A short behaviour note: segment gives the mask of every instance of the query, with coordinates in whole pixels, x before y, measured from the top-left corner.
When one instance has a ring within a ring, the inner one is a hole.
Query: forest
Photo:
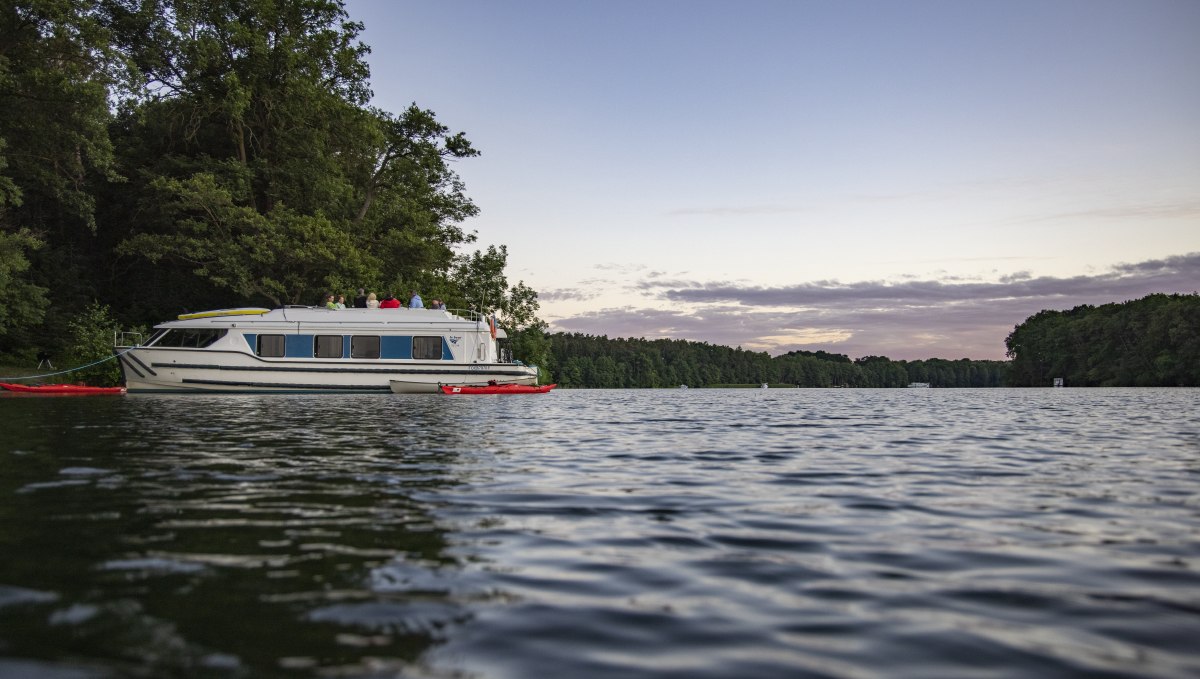
[[[478,212],[453,166],[479,155],[464,133],[451,130],[415,103],[400,112],[371,107],[367,46],[357,38],[361,30],[337,0],[22,0],[0,5],[0,357],[21,364],[44,352],[68,364],[112,347],[112,331],[173,318],[181,312],[218,308],[318,303],[325,292],[351,296],[360,287],[403,295],[410,289],[447,302],[450,307],[496,311],[522,351],[536,361],[546,355],[536,293],[522,282],[510,284],[505,275],[508,254],[505,245],[480,245],[461,223]]]
[[[1015,386],[1048,386],[1057,378],[1062,378],[1065,386],[1200,386],[1200,295],[1194,294],[1155,294],[1136,300],[1099,306],[1081,305],[1066,311],[1042,311],[1018,325],[1006,339],[1007,354],[1011,359],[1010,383]]]
[[[823,352],[796,351],[774,357],[766,353],[682,340],[613,339],[591,335],[556,333],[550,335],[551,374],[562,387],[604,388],[705,387],[728,385],[759,385],[811,387],[905,387],[913,382],[926,383],[933,387],[997,387],[1006,385],[1009,364],[1005,361],[953,360],[934,359],[914,361],[894,361],[885,357],[869,356],[851,360],[848,356]]]

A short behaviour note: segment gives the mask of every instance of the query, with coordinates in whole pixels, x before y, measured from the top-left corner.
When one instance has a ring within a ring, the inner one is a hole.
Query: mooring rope
[[[6,377],[0,377],[0,381],[12,381],[44,378],[74,372],[94,366],[108,361],[113,360],[137,347],[130,347],[116,354],[87,364],[64,370],[37,375]]]

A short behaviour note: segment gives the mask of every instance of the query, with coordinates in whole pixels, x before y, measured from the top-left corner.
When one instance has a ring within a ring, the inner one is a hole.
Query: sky
[[[462,225],[479,237],[471,249],[507,245],[509,283],[523,282],[539,292],[540,316],[553,330],[619,337],[684,339],[777,354],[797,350],[916,359],[1003,359],[1005,335],[1038,310],[1126,301],[1153,293],[1200,292],[1200,3],[1195,0],[911,0],[728,0],[348,0],[350,19],[364,22],[375,107],[397,113],[414,103],[469,138],[482,155],[453,165],[481,213]]]

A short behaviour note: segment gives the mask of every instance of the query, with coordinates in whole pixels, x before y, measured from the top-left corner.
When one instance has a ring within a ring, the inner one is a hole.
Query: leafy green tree
[[[42,319],[47,301],[45,288],[35,285],[24,274],[31,267],[27,254],[43,246],[42,242],[33,237],[28,231],[23,230],[15,233],[0,233],[0,336],[6,335],[10,330],[37,323]]]
[[[502,323],[506,327],[519,330],[536,323],[539,305],[536,292],[521,282],[510,287],[505,274],[508,254],[506,246],[489,246],[485,251],[479,251],[456,258],[450,279],[459,293],[461,302],[465,308],[478,310],[485,313],[495,310],[500,314]]]
[[[0,6],[0,351],[53,344],[60,351],[70,333],[65,324],[98,298],[125,320],[156,320],[179,311],[247,304],[313,302],[325,291],[348,291],[363,285],[404,294],[410,286],[482,311],[495,309],[525,359],[548,368],[553,358],[534,292],[522,282],[509,286],[503,274],[508,255],[503,246],[463,256],[458,249],[476,240],[460,223],[478,213],[452,163],[479,155],[462,132],[453,132],[415,103],[397,114],[369,107],[367,47],[357,39],[363,26],[349,20],[341,0],[24,0]]]
[[[120,383],[121,375],[119,366],[113,358],[114,337],[120,326],[106,305],[94,303],[70,319],[67,325],[69,339],[63,359],[69,366],[90,366],[72,373],[72,381],[81,381],[94,386],[114,386]]]
[[[347,289],[368,275],[363,254],[346,230],[341,229],[323,214],[303,215],[280,204],[264,215],[238,199],[211,174],[199,173],[185,180],[160,179],[154,183],[166,196],[159,206],[176,228],[170,233],[132,235],[121,247],[124,252],[141,254],[154,263],[164,259],[188,263],[194,273],[246,299],[266,299],[275,305],[298,304],[316,296],[314,288],[330,290]]]
[[[84,0],[26,0],[0,6],[0,111],[0,137],[7,160],[1,192],[6,193],[12,210],[6,217],[7,227],[61,230],[78,223],[95,230],[95,204],[90,175],[94,173],[113,179],[113,152],[106,126],[109,119],[108,97],[112,88],[127,78],[123,61],[112,47],[95,3]]]
[[[1062,377],[1068,386],[1200,386],[1200,377],[1195,366],[1200,362],[1196,337],[1200,335],[1200,294],[1176,295],[1154,294],[1138,300],[1098,306],[1082,305],[1067,311],[1041,311],[1015,327],[1006,339],[1008,354],[1012,359],[1011,383],[1018,386],[1048,386],[1054,377]]]
[[[28,0],[0,5],[0,348],[10,351],[19,346],[43,343],[32,326],[43,318],[48,286],[56,285],[55,300],[69,304],[86,284],[96,229],[94,189],[98,183],[120,179],[114,171],[112,147],[107,131],[109,93],[128,78],[122,58],[110,45],[109,36],[95,3],[84,0]]]
[[[365,107],[370,95],[364,45],[356,40],[362,25],[349,21],[341,3],[330,0],[246,0],[242,2],[154,0],[114,21],[146,75],[146,84],[125,108],[116,127],[126,165],[137,168],[134,203],[114,203],[114,221],[137,225],[120,246],[120,253],[183,266],[196,277],[252,302],[293,303],[316,300],[325,290],[348,290],[360,285],[381,286],[403,294],[404,288],[446,278],[457,246],[472,240],[457,224],[477,211],[448,163],[478,154],[461,133],[453,134],[428,111],[413,106],[398,116]]]
[[[545,383],[553,381],[554,363],[554,356],[552,352],[552,341],[546,331],[547,325],[539,319],[536,323],[519,330],[515,330],[510,333],[514,357],[524,362],[538,367],[540,382]]]

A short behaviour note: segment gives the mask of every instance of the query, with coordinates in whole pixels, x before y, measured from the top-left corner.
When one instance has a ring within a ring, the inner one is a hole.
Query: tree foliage
[[[87,366],[71,374],[71,382],[83,381],[94,386],[114,386],[120,384],[121,376],[119,367],[115,361],[105,360],[112,356],[115,334],[120,328],[109,307],[98,303],[93,303],[67,321],[68,342],[64,354],[64,360],[73,366]]]
[[[1082,305],[1067,311],[1042,311],[1016,326],[1006,339],[1008,354],[1012,359],[1012,383],[1021,386],[1047,386],[1060,376],[1068,386],[1200,386],[1200,295],[1154,294],[1138,300],[1096,306]]]
[[[12,329],[40,322],[44,316],[47,290],[31,282],[26,275],[30,266],[28,254],[43,246],[42,242],[32,236],[28,230],[21,230],[14,233],[0,232],[0,336]]]
[[[365,286],[397,288],[418,284],[450,268],[455,247],[474,240],[457,225],[476,211],[449,161],[478,155],[466,138],[436,121],[433,113],[413,105],[398,115],[366,107],[370,94],[364,46],[356,40],[362,25],[348,21],[341,4],[327,0],[248,0],[244,2],[158,0],[122,16],[128,39],[139,39],[133,56],[146,73],[145,84],[118,122],[126,164],[138,167],[139,202],[119,207],[139,224],[118,246],[122,254],[187,266],[192,274],[247,301],[292,304],[318,299],[323,291]]]
[[[765,353],[681,340],[611,339],[601,336],[557,333],[550,336],[552,380],[565,387],[592,388],[647,388],[686,385],[693,387],[733,384],[786,384],[804,387],[904,387],[913,382],[926,382],[935,387],[997,387],[1005,384],[1008,362],[932,359],[921,361],[896,361],[883,357],[866,357],[853,361],[844,355],[821,352],[791,352],[774,358]]]
[[[57,335],[56,329],[42,330],[37,325],[47,317],[48,291],[58,281],[87,281],[86,256],[97,228],[96,209],[102,187],[118,182],[107,126],[109,120],[108,95],[128,80],[124,60],[112,44],[95,3],[84,0],[28,0],[0,5],[0,310],[0,349],[10,350],[41,343],[41,335]],[[65,304],[81,299],[75,293],[87,284],[81,282],[63,295]]]
[[[314,303],[326,292],[350,292],[360,287],[403,295],[410,288],[477,310],[496,310],[512,334],[531,333],[517,343],[539,351],[536,293],[521,283],[510,287],[504,275],[508,252],[502,245],[466,255],[460,251],[476,239],[460,225],[478,212],[452,166],[479,154],[464,133],[451,130],[417,103],[394,113],[370,106],[368,47],[358,39],[363,25],[350,21],[341,0],[23,0],[0,7],[0,320],[0,353],[43,344],[66,351],[69,318],[97,318],[90,306],[99,301],[124,325],[161,320],[182,311],[234,306]]]

